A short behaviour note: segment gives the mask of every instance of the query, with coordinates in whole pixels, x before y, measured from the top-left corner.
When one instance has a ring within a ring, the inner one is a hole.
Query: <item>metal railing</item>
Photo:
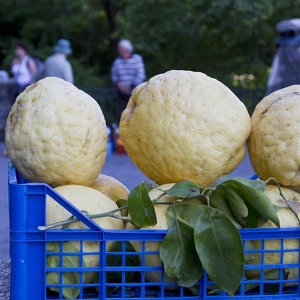
[[[232,90],[235,94],[245,105],[250,115],[251,116],[257,104],[265,97],[266,89],[251,89],[237,88],[233,88]]]
[[[113,87],[81,87],[80,89],[87,93],[97,101],[101,108],[107,123],[108,124],[116,123],[118,118],[117,117],[117,90]]]

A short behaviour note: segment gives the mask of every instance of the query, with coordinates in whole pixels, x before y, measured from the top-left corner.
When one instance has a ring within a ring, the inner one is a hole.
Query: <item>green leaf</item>
[[[148,188],[144,181],[136,187],[129,193],[128,200],[128,204],[131,218],[133,222],[137,227],[141,227],[152,226],[156,224],[157,222],[154,206],[149,196],[148,192]]]
[[[183,202],[170,207],[167,212],[167,217],[168,225],[169,227],[173,226],[173,222],[178,222],[185,225],[185,229],[187,235],[188,231],[192,236],[193,234],[194,227],[200,213],[201,214],[207,207],[207,205],[205,205],[199,202],[200,203],[189,203]],[[189,232],[188,230],[189,227]]]
[[[47,255],[46,264],[47,268],[67,267],[69,268],[73,267],[75,268],[80,267],[80,256],[73,255],[62,255],[62,265],[60,262],[60,256],[52,255]],[[62,272],[62,284],[80,284],[80,272]],[[76,299],[79,294],[79,288],[73,287],[69,288],[63,288],[62,291],[63,297],[66,299]],[[48,272],[46,275],[46,283],[50,285],[60,283],[60,272]],[[46,252],[61,252],[60,243],[56,242],[48,242],[46,246]],[[71,253],[78,252],[78,250],[69,242],[62,242],[62,252]],[[54,291],[59,293],[60,289],[58,288],[50,287],[50,290]],[[86,272],[82,272],[83,279],[81,280],[85,281],[86,276]],[[83,262],[83,266],[85,266],[84,261]]]
[[[241,226],[239,222],[238,223],[232,212],[227,201],[226,200],[224,196],[224,191],[223,193],[222,189],[215,189],[211,194],[209,198],[209,202],[211,206],[221,211],[226,214],[226,215],[232,222],[237,228],[241,228]]]
[[[231,177],[227,175],[223,175],[220,177],[219,178],[212,186],[217,186],[224,182],[225,181],[229,180]]]
[[[207,207],[199,216],[194,228],[194,239],[197,252],[204,268],[210,277],[218,286],[232,296],[238,288],[244,272],[244,254],[240,235],[238,229],[236,228],[225,214],[211,207]]]
[[[184,180],[177,183],[171,188],[170,189],[165,191],[167,194],[175,197],[185,199],[190,198],[194,198],[200,195],[200,186],[195,183],[191,181]]]
[[[252,180],[241,177],[236,177],[226,181],[232,181],[237,182],[243,185],[244,186],[257,190],[264,192],[266,186],[266,182],[265,181],[257,180]]]
[[[168,276],[176,278],[178,286],[193,287],[198,282],[202,275],[202,266],[195,248],[194,240],[193,227],[191,224],[193,221],[202,210],[204,205],[198,204],[184,204],[171,206],[167,215],[170,226],[168,232],[162,242],[160,248],[160,257],[164,264],[165,270]]]
[[[234,180],[230,180],[226,182],[227,186],[232,189],[242,197],[250,212],[248,217],[245,221],[248,223],[248,227],[257,227],[262,219],[263,218],[270,220],[278,227],[280,227],[280,222],[277,215],[275,207],[271,201],[268,197],[264,192],[245,185],[239,181]]]
[[[202,270],[201,263],[196,252],[193,238],[186,235],[181,231],[183,230],[179,228],[174,224],[169,230],[167,234],[163,240],[160,249],[160,257],[164,264],[165,270],[168,276],[176,278],[178,286],[191,287],[195,285],[200,279],[202,274]]]
[[[245,221],[245,219],[248,215],[249,212],[247,207],[244,201],[232,188],[227,185],[224,184],[224,181],[223,184],[218,186],[217,190],[221,189],[223,192],[224,197],[226,200],[229,206],[232,213],[235,217],[239,224],[243,227],[247,227],[247,225]]]

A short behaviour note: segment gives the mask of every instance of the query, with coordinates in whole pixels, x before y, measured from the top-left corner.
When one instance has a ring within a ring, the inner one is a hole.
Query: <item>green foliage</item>
[[[74,66],[75,83],[80,86],[86,85],[93,86],[110,85],[110,68],[116,53],[116,44],[118,39],[125,38],[132,40],[136,51],[142,55],[145,61],[148,78],[171,69],[185,69],[203,72],[218,79],[230,87],[255,88],[265,88],[270,66],[276,49],[275,40],[276,36],[275,25],[282,20],[296,17],[300,0],[275,1],[271,0],[257,1],[241,0],[237,1],[229,0],[122,0],[75,0],[71,1],[59,0],[0,0],[0,28],[1,32],[0,51],[0,67],[9,71],[15,41],[21,38],[27,41],[30,47],[30,53],[38,54],[43,60],[49,55],[57,39],[63,37],[71,40],[73,49],[72,62]]]
[[[264,193],[266,182],[256,181],[238,177],[230,179],[223,175],[215,184],[208,187],[202,187],[190,181],[180,181],[168,190],[161,190],[162,194],[156,199],[150,199],[148,193],[149,187],[143,182],[130,193],[128,199],[128,206],[132,222],[139,227],[148,226],[151,218],[151,226],[157,223],[153,206],[163,195],[171,195],[176,199],[164,204],[169,206],[167,214],[168,231],[160,246],[160,256],[163,262],[166,273],[176,279],[178,285],[193,289],[202,276],[203,269],[219,288],[232,295],[238,290],[244,271],[245,256],[240,235],[238,229],[242,227],[254,228],[259,226],[261,220],[271,220],[279,227],[279,222],[274,205]],[[191,199],[200,201],[189,202]]]
[[[160,252],[160,256],[165,265],[165,269],[169,276],[176,278],[179,285],[182,286],[190,287],[196,284],[203,272],[202,264],[199,258],[195,247],[194,238],[194,228],[190,224],[206,209],[206,205],[188,204],[183,204],[185,205],[173,206],[169,211],[168,217],[169,225],[169,229],[161,245]]]
[[[152,183],[143,182],[132,190],[129,194],[128,201],[124,200],[118,202],[119,209],[99,214],[86,215],[91,218],[108,217],[117,217],[114,212],[124,210],[122,220],[133,223],[139,227],[145,227],[157,224],[155,208],[157,202],[168,206],[166,215],[168,226],[166,233],[160,245],[159,254],[167,275],[176,279],[178,285],[189,289],[193,293],[198,294],[198,283],[205,270],[210,280],[216,283],[209,287],[212,293],[223,290],[232,296],[239,290],[241,280],[244,274],[244,265],[253,255],[244,252],[244,248],[248,250],[252,249],[251,240],[245,240],[243,245],[239,231],[240,227],[254,228],[259,226],[262,219],[265,221],[269,220],[279,227],[279,221],[276,211],[276,207],[264,193],[266,185],[269,181],[275,181],[283,200],[287,203],[281,191],[279,183],[272,177],[266,181],[251,180],[240,177],[230,179],[226,176],[222,176],[212,186],[204,187],[190,181],[180,181],[167,190],[163,190]],[[70,243],[48,242],[47,247],[47,268],[63,267],[74,268],[86,266],[80,258],[75,247]],[[117,242],[108,254],[106,260],[107,266],[124,266],[124,256],[117,253],[125,251],[133,254],[134,249],[130,242]],[[63,272],[62,277],[55,271],[48,270],[46,281],[50,285],[59,283],[61,277],[64,284],[79,284],[80,277],[78,272]],[[107,281],[118,282],[134,282],[138,272],[126,272],[125,276],[119,269],[106,273]],[[64,288],[62,291],[64,298],[76,298],[78,294],[78,287]],[[138,255],[127,255],[125,266],[139,266],[139,260]],[[155,199],[149,198],[149,191],[154,188],[163,192]],[[277,293],[278,285],[266,285],[263,290],[272,293]],[[268,272],[264,279],[278,279],[279,273],[274,269],[272,273]],[[256,287],[259,284],[252,281],[244,286],[247,291]],[[75,219],[70,219],[59,223],[65,227]],[[56,227],[58,223],[45,226],[44,230]],[[165,195],[173,196],[164,201],[159,201]],[[114,286],[107,289],[108,294],[118,287]],[[94,277],[95,283],[99,282],[98,274]],[[54,291],[58,291],[55,286],[50,288]]]
[[[132,190],[130,192],[128,199],[128,205],[130,208],[131,215],[132,220],[137,227],[150,226],[155,225],[157,222],[154,206],[148,194],[148,189],[146,183],[142,182],[141,184],[136,187]],[[145,212],[141,214],[140,212]]]
[[[133,38],[137,47],[144,55],[146,62],[159,61],[161,66],[148,64],[148,72],[150,77],[159,72],[163,72],[169,69],[187,69],[201,71],[222,81],[227,84],[231,85],[232,73],[239,74],[244,73],[257,75],[257,69],[265,70],[272,58],[275,50],[275,24],[279,20],[272,17],[277,8],[273,1],[265,1],[255,2],[246,0],[238,1],[215,1],[205,0],[189,1],[174,0],[170,1],[137,1],[126,9],[125,13],[120,16],[123,26],[116,32],[117,36],[128,36]],[[148,18],[139,12],[147,10]],[[266,81],[266,77],[263,77],[263,85]],[[273,49],[270,49],[270,45],[274,45]],[[131,22],[124,21],[129,18]],[[269,58],[267,53],[271,54]]]
[[[202,214],[200,214],[194,226],[194,236],[196,249],[204,268],[215,283],[228,293],[233,296],[237,290],[244,272],[244,257],[241,239],[237,229],[227,216],[218,210],[208,206]]]

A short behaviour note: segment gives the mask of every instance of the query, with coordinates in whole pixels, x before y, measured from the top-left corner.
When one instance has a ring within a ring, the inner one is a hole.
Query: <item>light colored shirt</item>
[[[117,57],[113,63],[111,70],[111,78],[113,83],[121,82],[123,85],[128,86],[135,87],[141,83],[145,81],[145,68],[143,60],[141,56],[137,54],[133,54],[127,59],[123,59],[121,56]]]
[[[74,83],[73,72],[72,67],[69,61],[67,60],[65,55],[61,53],[55,53],[49,57],[45,60],[43,69],[41,77],[43,78],[48,77],[58,77],[67,81],[73,84]]]
[[[16,64],[13,65],[11,70],[14,76],[14,78],[17,83],[18,84],[23,86],[27,85],[31,82],[32,78],[32,75],[27,65],[30,58],[27,54],[20,63]]]

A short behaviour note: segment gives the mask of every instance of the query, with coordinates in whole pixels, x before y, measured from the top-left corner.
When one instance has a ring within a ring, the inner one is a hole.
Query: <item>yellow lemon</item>
[[[67,184],[77,184],[90,186],[94,182],[103,166],[106,158],[107,136],[106,123],[101,109],[96,101],[86,93],[78,89],[73,85],[61,79],[54,77],[47,77],[28,87],[17,97],[16,101],[12,107],[6,123],[5,140],[8,155],[17,170],[28,180],[34,182],[44,182],[54,187]]]
[[[300,175],[299,171],[300,163],[300,105],[300,85],[294,85],[274,92],[261,100],[257,105],[251,117],[252,129],[248,142],[249,154],[252,165],[254,170],[260,179],[265,180],[271,177],[275,177],[282,185],[289,187],[295,187],[300,186]]]
[[[128,198],[129,191],[125,185],[115,178],[104,174],[100,174],[96,179],[94,183],[90,186],[93,188],[101,192],[107,196],[111,199],[115,201],[120,200],[118,199],[123,199],[127,200]]]
[[[251,129],[250,117],[244,104],[236,97],[232,91],[219,81],[200,72],[196,72],[180,70],[172,70],[153,77],[147,82],[143,83],[135,88],[126,108],[122,114],[120,122],[120,136],[128,156],[145,175],[159,185],[182,180],[190,180],[202,185],[207,186],[213,183],[222,175],[231,173],[243,159],[245,154],[245,144]]]
[[[263,261],[264,265],[268,265],[284,263],[285,264],[298,264],[299,260],[299,239],[285,239],[282,246],[280,239],[270,240],[264,240],[264,251],[265,251],[263,259],[262,258],[260,252],[253,253],[251,254],[252,258],[245,263],[250,264],[259,264]],[[287,201],[287,204],[280,194],[277,185],[266,185],[265,193],[276,207],[279,220],[280,220],[280,226],[283,228],[299,227],[300,225],[295,213],[300,217],[300,194],[289,188],[281,187],[283,195]],[[285,271],[289,272],[288,279],[298,279],[299,268],[285,268]],[[260,270],[250,270],[252,269],[244,271],[247,278],[252,278],[260,275]],[[255,250],[262,250],[262,244],[261,240],[253,240],[252,243]],[[266,221],[260,228],[271,228],[276,227],[274,223],[270,221]],[[288,252],[283,253],[282,262],[280,252],[275,251],[283,248]],[[267,272],[273,270],[272,268],[268,268],[264,270]],[[273,252],[267,252],[270,250],[276,250]],[[293,210],[293,211],[288,207],[290,206]]]
[[[118,208],[115,202],[102,193],[90,187],[78,185],[66,185],[55,188],[56,191],[77,208],[87,214],[98,214],[112,211]],[[86,267],[99,267],[100,248],[99,243],[100,242],[84,240],[82,252],[80,242],[74,241],[67,241],[80,253],[85,253],[82,257]],[[47,212],[47,224],[52,224],[67,220],[72,216],[70,212],[65,209],[48,195],[47,198]],[[93,219],[101,228],[117,230],[125,228],[122,220],[110,217],[102,217]],[[77,222],[66,225],[68,229],[85,229],[88,227],[81,222]],[[86,282],[92,282],[93,272],[88,272]],[[108,252],[113,245],[113,242],[106,242],[106,251]],[[95,252],[91,255],[88,255],[89,252]]]

